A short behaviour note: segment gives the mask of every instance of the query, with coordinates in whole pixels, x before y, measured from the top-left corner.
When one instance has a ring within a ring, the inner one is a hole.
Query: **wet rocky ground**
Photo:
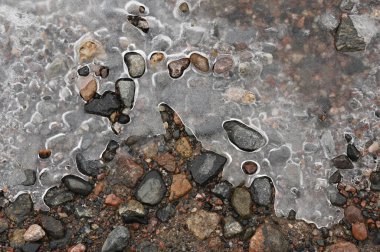
[[[87,160],[80,151],[75,156],[76,166],[81,173],[89,177],[88,181],[73,175],[64,176],[60,185],[49,190],[43,198],[51,210],[47,212],[34,210],[32,199],[28,194],[22,194],[12,203],[5,197],[6,187],[0,194],[0,251],[20,251],[24,252],[59,251],[77,252],[84,251],[276,251],[380,251],[380,169],[377,161],[380,154],[378,136],[367,137],[379,127],[380,100],[375,91],[371,106],[365,107],[377,121],[371,130],[365,122],[356,118],[348,119],[352,133],[340,132],[346,153],[338,153],[331,161],[336,169],[327,182],[338,189],[329,195],[330,204],[343,208],[344,217],[339,223],[325,229],[296,219],[297,211],[290,211],[288,216],[279,217],[275,215],[274,203],[276,195],[272,179],[266,176],[255,179],[250,187],[240,186],[234,187],[222,177],[222,170],[228,159],[224,156],[203,148],[201,144],[170,107],[160,106],[161,117],[166,134],[157,136],[131,136],[125,139],[110,140],[100,160]],[[318,127],[334,127],[340,124],[333,117],[341,110],[346,109],[355,113],[355,106],[363,106],[349,89],[340,89],[342,81],[348,87],[355,86],[357,81],[367,80],[369,69],[379,59],[378,50],[379,34],[368,43],[358,35],[348,14],[353,13],[368,14],[379,20],[380,4],[376,1],[361,1],[361,5],[355,5],[356,1],[287,1],[281,5],[276,1],[260,1],[240,0],[230,4],[222,5],[217,1],[210,1],[208,11],[217,17],[221,12],[239,27],[248,27],[254,23],[261,37],[271,39],[270,32],[265,28],[283,24],[293,27],[291,34],[279,35],[281,48],[268,46],[266,50],[283,64],[286,74],[298,82],[294,85],[287,85],[273,65],[264,69],[260,75],[268,89],[277,88],[283,94],[301,93],[306,102],[315,101],[315,106],[310,109],[310,116],[318,119]],[[115,133],[131,119],[121,110],[131,108],[134,101],[135,87],[132,79],[122,78],[117,81],[115,91],[106,91],[101,95],[97,94],[96,84],[91,79],[80,90],[80,95],[85,102],[84,109],[86,113],[109,118]],[[362,179],[349,183],[342,179],[343,170],[352,170],[357,161],[365,158],[378,165],[376,169],[362,173]],[[207,72],[202,55],[196,55],[182,62],[175,62],[167,67],[172,78],[179,78],[191,63]],[[130,53],[123,56],[131,77],[141,77],[146,70],[139,54]],[[235,125],[225,123],[224,127],[233,143],[245,150],[260,148],[264,143],[257,140],[256,145],[245,147],[246,142],[233,134]],[[88,76],[92,70],[102,78],[107,78],[111,69],[102,65],[91,69],[87,66],[78,70],[79,76]],[[22,184],[28,186],[36,183],[36,172],[32,169],[25,171],[26,179]],[[40,149],[38,160],[44,162],[54,157],[54,150]],[[146,20],[134,18],[129,21],[144,32],[148,32]],[[256,162],[247,162],[242,168],[246,174],[254,174],[258,168]],[[275,163],[287,158],[286,149],[270,162]],[[380,70],[373,74],[375,87],[379,87],[380,75]],[[237,51],[243,52],[247,46],[243,43],[233,44]],[[189,10],[185,5],[179,5],[180,10],[185,13]],[[316,16],[321,17],[321,26],[316,27]],[[213,71],[224,71],[223,66],[217,67]],[[366,56],[356,54],[366,50]],[[263,96],[264,101],[272,98]],[[346,103],[352,101],[349,109]],[[223,64],[230,65],[227,59]],[[133,65],[139,66],[131,71]],[[156,54],[158,62],[161,56]],[[246,99],[253,99],[250,94]]]

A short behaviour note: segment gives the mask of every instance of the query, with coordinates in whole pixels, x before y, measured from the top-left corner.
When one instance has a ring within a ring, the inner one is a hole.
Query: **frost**
[[[42,198],[48,189],[58,184],[64,175],[73,174],[83,177],[76,168],[74,155],[81,150],[86,159],[98,159],[110,139],[119,140],[132,135],[155,135],[164,133],[158,105],[166,103],[177,112],[185,124],[206,148],[230,158],[223,171],[223,177],[235,186],[243,184],[249,186],[256,177],[269,176],[276,187],[275,208],[277,215],[286,216],[291,209],[297,211],[297,218],[312,222],[319,226],[329,226],[339,221],[343,215],[341,209],[331,205],[327,197],[329,191],[328,178],[334,171],[329,161],[334,155],[345,151],[343,133],[353,131],[345,118],[351,116],[358,120],[367,115],[365,110],[372,106],[370,99],[364,96],[354,98],[362,105],[355,114],[349,116],[349,110],[333,117],[337,127],[321,128],[318,116],[311,116],[307,109],[315,107],[311,94],[319,91],[310,89],[306,94],[297,91],[296,84],[279,59],[263,49],[274,48],[278,45],[277,32],[287,34],[287,25],[267,30],[271,38],[261,39],[255,27],[241,28],[226,18],[217,17],[209,10],[207,1],[189,1],[189,14],[179,13],[177,9],[180,2],[166,1],[143,1],[145,12],[143,16],[149,23],[149,32],[145,33],[131,24],[126,17],[142,9],[136,7],[137,1],[90,1],[94,6],[87,7],[88,1],[57,1],[41,2],[37,5],[27,1],[8,1],[0,7],[0,14],[7,19],[7,30],[2,24],[0,38],[2,43],[0,60],[5,76],[0,76],[0,185],[8,197],[14,198],[22,192],[31,192],[36,208],[47,210]],[[99,93],[109,90],[114,91],[114,82],[120,78],[129,78],[123,59],[124,52],[135,51],[148,56],[146,73],[136,81],[136,91],[134,106],[130,113],[131,123],[124,127],[118,137],[113,133],[107,119],[84,113],[82,100],[78,94],[78,77],[76,71],[80,64],[77,52],[86,40],[94,41],[103,48],[92,61],[110,67],[110,76],[104,80],[96,77],[99,84]],[[180,78],[174,80],[169,75],[167,67],[168,62],[187,56],[195,51],[207,56],[212,64],[219,57],[231,57],[234,63],[231,71],[225,74],[201,73],[193,67],[189,67]],[[229,120],[237,120],[262,133],[267,140],[265,146],[253,152],[244,152],[232,145],[223,127],[223,123]],[[263,73],[274,71],[285,85],[294,87],[293,93],[281,92],[280,86],[273,87],[262,80]],[[25,180],[22,169],[36,169],[38,173],[37,184],[29,187],[19,186]],[[159,50],[163,50],[166,60],[162,65],[152,66],[149,62],[150,55]],[[244,174],[242,164],[249,160],[256,162],[259,170],[253,175]],[[47,164],[36,156],[40,148],[50,148],[54,152]],[[375,82],[363,82],[362,89],[373,92],[375,97],[380,95]],[[366,121],[375,136],[380,133],[373,116]],[[322,22],[331,30],[336,24],[335,20],[329,13]],[[374,169],[374,165],[366,158],[356,166]],[[64,75],[52,68],[53,62],[66,67]],[[17,9],[26,14],[27,21],[12,16]],[[360,143],[364,144],[371,137],[367,131]],[[347,180],[356,175],[351,171],[344,172]],[[309,82],[307,72],[311,66],[306,64],[302,69]],[[246,43],[246,48],[237,51],[238,43]],[[362,36],[371,37],[373,33],[367,32]],[[45,70],[48,66],[50,70],[48,77]]]

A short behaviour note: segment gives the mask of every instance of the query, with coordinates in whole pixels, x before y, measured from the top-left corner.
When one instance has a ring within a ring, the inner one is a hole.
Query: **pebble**
[[[241,217],[245,218],[250,216],[251,212],[252,203],[251,196],[249,192],[246,188],[240,187],[236,188],[235,188],[232,194],[231,198],[231,202],[232,206],[234,209]]]
[[[122,203],[122,199],[118,197],[114,194],[110,194],[106,196],[105,203],[106,205],[113,206],[117,207],[118,206]]]
[[[109,162],[113,160],[116,154],[116,151],[119,147],[119,143],[114,140],[110,140],[110,141],[107,145],[105,150],[102,154],[102,160],[105,162]]]
[[[233,68],[234,62],[232,58],[233,57],[225,56],[217,59],[215,63],[214,62],[213,70],[215,74],[223,74],[227,73]]]
[[[229,216],[224,219],[224,225],[223,229],[224,237],[229,238],[235,237],[243,232],[243,228],[242,225],[231,216]]]
[[[363,38],[359,36],[357,31],[350,17],[346,14],[345,14],[341,16],[341,21],[337,29],[335,37],[335,46],[338,51],[345,52],[349,52],[360,51],[365,50],[366,44]]]
[[[67,188],[59,188],[55,187],[53,188],[48,190],[44,198],[45,203],[50,207],[52,207],[60,205],[74,200],[74,194],[66,189]]]
[[[33,224],[27,229],[23,236],[25,241],[28,242],[38,241],[42,239],[45,235],[45,231],[42,228],[42,227],[36,224]]]
[[[336,171],[331,175],[329,179],[329,183],[334,184],[341,182],[342,176],[339,170]]]
[[[118,118],[118,123],[122,124],[126,124],[130,122],[130,117],[128,115],[120,114]]]
[[[199,239],[203,240],[207,238],[216,230],[219,225],[220,219],[221,219],[219,215],[215,213],[204,211],[206,210],[200,210],[196,212],[191,214],[190,215],[186,221],[187,226],[192,233]]]
[[[25,239],[24,241],[23,234],[24,234],[26,230],[24,229],[15,229],[11,235],[10,236],[9,242],[11,247],[16,248],[21,248],[25,243]]]
[[[145,68],[146,68],[145,64],[145,60],[143,56],[140,54],[136,52],[127,52],[124,56],[124,61],[128,69],[129,76],[132,78],[140,78],[145,72]]]
[[[204,73],[210,72],[209,71],[209,63],[208,59],[204,56],[200,54],[196,53],[192,53],[190,56],[190,61],[196,69]]]
[[[28,243],[24,244],[21,248],[21,251],[24,252],[38,252],[40,247],[41,247],[41,244],[39,243]]]
[[[78,74],[81,76],[88,76],[90,72],[90,70],[88,66],[86,66],[88,65],[84,66],[78,69]]]
[[[143,18],[139,16],[128,16],[128,21],[134,26],[138,28],[145,33],[147,33],[149,30],[149,24],[146,19]]]
[[[85,205],[75,205],[74,208],[74,212],[75,216],[79,219],[83,218],[87,218],[89,219],[94,217],[95,215],[94,211],[90,208]]]
[[[187,167],[191,174],[194,181],[201,185],[205,184],[213,178],[217,176],[222,170],[224,165],[227,161],[227,158],[225,157],[210,151],[206,151],[197,156],[191,160],[187,162]]]
[[[84,105],[84,109],[86,113],[93,114],[106,117],[110,117],[113,112],[121,110],[122,104],[118,95],[111,91],[105,91],[99,98],[95,97]]]
[[[62,181],[67,188],[72,192],[79,195],[86,196],[91,193],[93,189],[93,185],[79,177],[73,175],[70,175],[63,177]]]
[[[172,183],[170,189],[169,201],[172,201],[182,197],[188,193],[192,188],[192,186],[188,179],[187,178],[186,174],[176,174],[174,175],[173,176]]]
[[[135,195],[137,200],[145,204],[152,205],[156,205],[161,202],[161,201],[165,195],[167,190],[164,182],[159,172],[155,170],[152,170],[145,174],[145,175],[140,183],[137,188]]]
[[[134,101],[135,97],[135,91],[136,87],[134,82],[133,79],[127,78],[121,78],[116,81],[115,86],[116,93],[119,95],[122,101],[125,108],[131,109],[133,106]]]
[[[83,155],[82,153],[77,153],[76,158],[76,162],[78,170],[83,174],[90,176],[96,177],[102,171],[107,167],[98,160],[86,160]]]
[[[356,148],[354,144],[348,144],[347,147],[347,156],[354,162],[358,161],[361,155],[360,151]]]
[[[371,183],[370,189],[373,191],[377,192],[380,191],[380,171],[372,171],[372,172],[369,179]]]
[[[150,59],[150,63],[153,67],[157,66],[157,64],[165,60],[165,55],[161,52],[157,52],[152,54]]]
[[[275,149],[272,149],[269,153],[268,159],[271,165],[274,166],[285,166],[287,161],[290,159],[291,155],[291,151],[289,147],[284,145],[280,147]]]
[[[104,66],[100,66],[95,73],[96,76],[99,76],[104,79],[105,78],[107,78],[109,74],[110,69],[108,68],[110,67]]]
[[[230,195],[230,193],[232,186],[229,182],[225,181],[223,181],[215,185],[213,189],[212,188],[212,193],[216,195],[218,197],[224,199],[229,199]]]
[[[347,143],[351,143],[352,140],[352,136],[351,135],[346,133],[347,134],[344,134],[345,139]]]
[[[349,158],[345,155],[340,155],[332,159],[333,165],[338,169],[353,169],[354,167],[352,163]]]
[[[129,224],[133,223],[148,224],[148,221],[146,217],[147,213],[147,212],[144,207],[141,203],[135,200],[131,199],[125,205],[121,205],[118,210],[119,214],[123,219],[125,223]]]
[[[77,245],[70,247],[67,252],[85,252],[86,250],[86,246],[82,244],[77,244]]]
[[[266,140],[264,136],[260,133],[252,128],[240,122],[235,120],[224,122],[223,126],[224,130],[225,130],[230,141],[240,149],[244,151],[251,152],[255,151],[261,148],[266,145]]]
[[[130,238],[130,234],[128,229],[126,227],[122,226],[116,226],[108,235],[108,236],[102,247],[101,252],[109,252],[122,251],[128,244]]]
[[[331,204],[335,206],[339,206],[341,207],[346,204],[347,200],[339,191],[329,192],[329,197]]]
[[[165,154],[161,154],[154,157],[154,159],[157,163],[160,166],[169,172],[173,172],[175,171],[177,166],[175,157],[171,154],[167,152],[163,153]]]
[[[352,233],[353,237],[357,240],[362,241],[366,240],[368,236],[368,232],[366,227],[364,223],[355,223],[353,224],[352,225]]]
[[[261,206],[269,206],[272,202],[273,201],[272,196],[272,186],[270,182],[270,179],[266,177],[259,177],[254,180],[250,188],[252,198],[255,203]]]
[[[181,137],[180,139],[176,141],[175,145],[176,151],[182,155],[183,157],[188,158],[192,156],[193,152],[192,147],[187,137]]]
[[[136,185],[139,179],[143,176],[144,172],[144,171],[143,167],[134,161],[128,156],[126,155],[121,154],[116,156],[115,178],[115,182],[119,182],[123,184],[129,188],[134,188]]]
[[[184,13],[188,13],[190,9],[189,8],[188,4],[186,2],[182,2],[179,6],[180,7],[178,7],[181,12]]]
[[[24,194],[19,195],[15,201],[10,203],[5,209],[4,213],[9,219],[17,223],[21,223],[22,222],[32,213],[33,209],[33,203],[31,198],[29,194],[24,193]]]
[[[156,215],[157,218],[162,222],[167,222],[170,218],[174,216],[176,211],[174,206],[171,204],[167,204],[167,205],[157,210]]]
[[[263,252],[261,251],[279,252],[288,251],[289,246],[287,241],[283,233],[279,229],[279,227],[273,226],[269,224],[261,224],[257,229],[255,233],[250,240],[249,248],[249,252]]]
[[[181,58],[183,59],[174,60],[172,61],[168,64],[169,74],[172,78],[176,79],[181,77],[186,69],[189,67],[190,63],[190,59],[186,58]]]
[[[26,169],[25,171],[24,169],[24,174],[26,178],[21,184],[25,186],[30,186],[35,184],[36,180],[36,171],[31,169]]]
[[[79,61],[82,62],[87,61],[91,61],[95,58],[96,58],[100,59],[105,58],[106,55],[103,47],[99,42],[95,40],[90,38],[86,38],[85,40],[84,38],[78,49],[79,57]]]
[[[40,149],[39,152],[39,158],[44,159],[46,159],[50,157],[51,155],[51,150],[49,149]]]
[[[250,175],[255,174],[258,168],[258,166],[256,162],[251,161],[247,161],[243,163],[242,168],[243,172],[248,175]]]
[[[344,214],[346,219],[352,224],[358,222],[363,222],[364,220],[364,218],[362,214],[360,209],[355,206],[351,205],[346,208],[345,207]]]
[[[327,246],[325,252],[359,252],[359,249],[352,243],[345,241],[338,241],[338,242],[329,246]]]
[[[49,236],[55,239],[59,239],[64,237],[65,235],[65,230],[63,224],[58,220],[50,216],[44,215],[41,218],[41,225],[47,234]]]
[[[8,221],[4,218],[0,218],[0,234],[6,231],[7,229],[8,231],[9,226]]]

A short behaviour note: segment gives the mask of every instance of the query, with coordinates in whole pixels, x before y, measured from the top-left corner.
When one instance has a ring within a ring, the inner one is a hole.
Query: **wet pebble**
[[[347,200],[346,197],[343,196],[340,192],[336,191],[335,192],[331,192],[329,193],[329,197],[331,204],[335,206],[339,206],[341,207],[346,204]]]
[[[229,199],[230,195],[230,192],[232,188],[232,186],[229,182],[225,181],[223,181],[215,185],[213,189],[212,188],[212,193],[219,197],[223,199]]]
[[[51,150],[49,149],[40,149],[39,152],[39,158],[44,159],[46,159],[50,157],[51,155]]]
[[[357,240],[362,241],[366,240],[368,236],[368,233],[366,225],[364,223],[360,222],[361,223],[356,223],[352,224],[352,233],[353,237]]]
[[[270,182],[270,179],[266,177],[259,177],[261,178],[256,178],[253,182],[250,188],[251,193],[253,201],[257,204],[263,206],[269,206],[272,202],[272,186]]]
[[[372,191],[376,191],[376,192],[380,191],[380,171],[373,171],[371,174],[369,179],[370,179],[371,184],[370,188]]]
[[[82,173],[88,176],[92,176],[95,177],[103,170],[105,170],[105,165],[103,164],[98,160],[86,160],[82,153],[77,153],[76,158],[76,162],[78,170]]]
[[[157,52],[152,54],[150,60],[150,64],[155,67],[157,64],[165,60],[165,55],[161,52]]]
[[[88,76],[90,72],[90,70],[88,66],[86,66],[88,65],[84,66],[78,69],[78,74],[81,76]]]
[[[50,216],[44,215],[41,218],[41,225],[49,237],[50,236],[51,238],[58,239],[63,238],[65,235],[65,229],[62,223],[58,220]]]
[[[354,144],[348,144],[347,147],[347,156],[354,162],[358,161],[361,155],[360,151],[356,148]]]
[[[24,182],[20,183],[25,186],[30,186],[35,184],[36,180],[36,171],[31,169],[26,169],[25,171],[24,169],[24,174],[26,178]]]
[[[291,151],[289,147],[284,145],[280,147],[275,149],[272,149],[269,153],[268,159],[271,165],[274,166],[285,166],[287,161],[290,159],[291,155]]]
[[[348,52],[361,51],[365,49],[366,45],[364,38],[360,37],[349,15],[344,14],[341,18],[341,21],[337,29],[335,37],[335,46],[338,51],[344,52]]]
[[[117,226],[108,234],[107,238],[102,247],[101,252],[107,252],[122,251],[128,244],[130,238],[130,234],[128,229],[126,227],[122,226]]]
[[[329,179],[329,183],[334,184],[339,183],[341,181],[342,177],[342,175],[341,175],[339,170],[336,171],[331,175]]]
[[[8,230],[9,226],[8,221],[4,218],[0,218],[0,234]]]
[[[248,175],[252,175],[252,174],[256,173],[256,172],[258,168],[258,166],[256,162],[251,161],[247,161],[243,163],[242,168],[244,173]]]
[[[231,198],[231,202],[232,206],[237,213],[242,217],[246,218],[247,217],[251,214],[251,209],[252,203],[251,196],[248,190],[242,187],[237,187],[233,192]]]
[[[110,141],[107,145],[105,150],[102,154],[102,160],[105,162],[109,162],[113,160],[116,154],[116,151],[119,147],[119,143],[114,140],[110,140]]]
[[[26,230],[24,229],[15,229],[11,234],[9,240],[9,242],[10,246],[17,249],[17,248],[21,248],[25,243],[25,239],[24,241],[23,234],[24,234]]]
[[[172,61],[168,64],[169,74],[172,78],[176,79],[182,76],[185,70],[189,67],[190,63],[190,59],[186,58],[181,58],[183,59],[174,60]]]
[[[85,252],[86,250],[86,246],[82,244],[79,244],[75,245],[69,248],[67,252]]]
[[[136,52],[126,52],[124,56],[124,61],[128,69],[129,76],[132,78],[140,78],[145,72],[145,61],[144,57],[140,54]]]
[[[80,90],[80,95],[83,99],[85,101],[89,101],[94,97],[96,93],[98,88],[97,83],[97,82],[94,78],[90,78],[89,82],[83,86]]]
[[[181,12],[185,14],[189,12],[190,9],[189,8],[188,3],[184,2],[183,2],[178,6],[180,7],[178,7]]]
[[[41,247],[41,243],[37,243],[33,242],[34,243],[27,243],[22,246],[21,249],[22,252],[38,252],[40,247]]]
[[[346,208],[345,207],[344,214],[346,219],[352,224],[358,222],[363,222],[364,220],[364,218],[360,209],[355,206],[351,205]]]
[[[109,74],[110,69],[108,68],[110,67],[104,66],[100,66],[95,73],[96,76],[99,76],[104,79],[105,78],[107,78]]]
[[[93,218],[95,215],[94,211],[89,207],[88,207],[85,205],[75,205],[74,208],[74,213],[77,219],[86,218]]]
[[[229,140],[240,149],[248,152],[252,152],[257,150],[261,148],[266,145],[266,140],[264,136],[259,132],[252,128],[240,122],[235,120],[224,122],[223,127],[227,133]]]
[[[98,98],[95,97],[83,106],[86,113],[93,114],[106,117],[110,117],[113,112],[121,110],[122,104],[118,95],[111,91],[107,91]]]
[[[170,218],[174,216],[176,211],[174,206],[171,204],[167,204],[167,205],[157,210],[156,215],[157,218],[162,222],[167,222]]]
[[[50,207],[52,207],[60,205],[74,200],[74,194],[71,192],[66,188],[59,188],[55,187],[53,188],[48,190],[44,198],[45,203]]]
[[[231,238],[240,234],[243,232],[243,228],[242,225],[231,216],[229,216],[224,219],[224,225],[223,229],[224,237],[229,238]]]
[[[196,69],[200,71],[201,72],[205,73],[209,72],[209,63],[208,59],[204,56],[200,54],[196,53],[192,53],[190,56],[190,61]]]
[[[150,170],[143,178],[143,179],[138,186],[135,195],[137,200],[145,204],[152,205],[156,205],[161,202],[161,201],[165,195],[167,190],[164,182],[161,175],[158,171],[154,170]]]
[[[88,182],[79,177],[73,175],[70,175],[63,177],[62,182],[63,180],[64,185],[72,192],[79,195],[86,196],[92,192],[93,188],[93,186]]]
[[[332,159],[333,165],[338,169],[353,169],[354,167],[352,163],[349,158],[345,155],[340,155]]]
[[[215,231],[219,224],[220,220],[220,216],[216,213],[208,212],[204,210],[200,210],[192,214],[190,214],[190,216],[186,221],[187,226],[192,233],[199,239],[203,240],[207,238]]]
[[[170,189],[170,191],[169,200],[172,201],[182,197],[188,193],[192,188],[192,186],[190,182],[187,178],[186,174],[177,174],[173,175],[172,183]]]
[[[135,91],[136,87],[134,82],[132,79],[128,78],[121,78],[116,81],[115,86],[116,93],[119,95],[122,101],[125,108],[127,108],[131,109],[133,106],[134,101],[135,97]]]
[[[23,221],[32,213],[33,209],[33,203],[31,198],[29,194],[24,193],[24,194],[19,195],[15,201],[10,203],[5,209],[4,212],[7,217],[11,220],[17,223],[21,223]]]
[[[134,26],[138,28],[145,33],[147,33],[149,30],[149,24],[146,19],[139,16],[128,16],[128,21]]]
[[[206,183],[221,172],[225,163],[227,162],[227,158],[210,151],[202,153],[194,158],[194,159],[189,161],[187,165],[188,169],[190,172],[194,181],[199,184],[202,185]]]
[[[188,158],[192,156],[193,152],[192,147],[190,143],[188,138],[187,137],[183,137],[179,139],[178,139],[175,144],[176,151],[182,155],[183,157]]]
[[[27,229],[23,236],[25,241],[28,242],[38,241],[42,239],[45,235],[45,231],[42,228],[42,227],[36,224],[33,224]]]
[[[359,249],[352,243],[345,241],[338,241],[338,242],[329,246],[327,246],[325,252],[359,252]]]
[[[222,74],[227,73],[231,70],[234,64],[234,62],[232,58],[227,56],[223,57],[218,58],[214,64],[213,69],[214,73],[218,74]]]
[[[148,220],[146,216],[147,212],[144,207],[141,203],[137,201],[132,199],[133,200],[129,200],[126,204],[120,206],[118,210],[119,214],[122,218],[125,223],[129,224],[133,223],[148,224]]]
[[[111,178],[113,182],[123,184],[129,188],[134,188],[136,185],[139,179],[143,176],[144,172],[143,167],[128,156],[121,154],[116,156],[116,163],[114,167],[114,169],[115,173],[112,173],[110,177]]]
[[[249,252],[266,251],[277,252],[288,251],[288,243],[284,235],[280,230],[280,228],[269,224],[261,224],[257,229],[255,233],[250,240],[249,248]]]

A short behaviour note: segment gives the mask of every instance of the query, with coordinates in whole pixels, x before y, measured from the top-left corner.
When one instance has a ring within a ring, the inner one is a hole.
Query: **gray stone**
[[[119,98],[114,92],[110,91],[107,91],[103,93],[101,97],[95,97],[84,105],[84,109],[86,113],[93,114],[101,116],[108,117],[113,113],[120,110],[122,106],[122,103]]]
[[[132,78],[140,78],[145,72],[145,61],[144,57],[140,54],[136,52],[127,52],[124,56],[124,61],[128,69],[129,76]]]
[[[119,95],[123,103],[125,108],[132,108],[133,106],[134,101],[135,97],[135,91],[136,87],[134,82],[133,79],[127,78],[121,78],[116,81],[115,86],[116,93]]]
[[[53,188],[48,190],[48,191],[45,195],[44,200],[46,204],[50,207],[57,206],[70,201],[74,200],[74,194],[66,189],[67,188],[59,188],[55,187]]]
[[[340,155],[332,159],[333,165],[338,169],[353,169],[354,167],[354,166],[349,158],[345,155]]]
[[[66,187],[72,192],[79,195],[86,196],[92,192],[93,186],[88,182],[84,180],[83,179],[73,175],[67,175],[69,176],[65,176],[62,180]]]
[[[65,230],[63,224],[58,220],[50,216],[43,215],[41,218],[41,225],[45,231],[48,235],[49,236],[55,239],[59,239],[64,237],[65,235]]]
[[[9,226],[8,221],[4,218],[0,218],[0,234],[6,231],[7,229],[8,231]]]
[[[238,235],[242,233],[243,231],[242,225],[231,216],[229,216],[224,219],[224,226],[223,228],[224,232],[224,236],[227,238],[231,238]]]
[[[265,177],[259,177],[261,178],[256,178],[253,182],[250,188],[253,201],[257,204],[261,206],[267,206],[271,204],[272,202],[272,187],[269,178]]]
[[[74,212],[76,217],[79,218],[93,218],[95,215],[92,210],[92,209],[86,206],[78,205],[77,204],[74,208]]]
[[[137,246],[137,252],[157,252],[158,250],[158,246],[155,244],[148,241],[145,241],[141,243]]]
[[[34,243],[27,243],[22,246],[21,249],[22,252],[38,252],[39,248],[41,247],[41,243],[36,243],[32,242]]]
[[[346,205],[347,200],[339,191],[335,190],[336,191],[330,191],[329,193],[329,197],[331,204],[335,206],[339,206],[342,207],[345,203]]]
[[[156,215],[157,218],[162,222],[166,222],[173,216],[174,216],[176,211],[174,206],[171,204],[169,204],[157,210]]]
[[[230,193],[232,186],[229,182],[225,181],[223,181],[219,183],[215,185],[216,186],[212,189],[212,193],[213,193],[218,197],[224,199],[229,199],[230,195]]]
[[[252,203],[251,196],[249,192],[246,188],[239,187],[234,190],[231,199],[231,203],[234,209],[240,216],[244,218],[249,216],[251,213],[251,209]]]
[[[28,169],[24,170],[24,173],[26,178],[24,182],[22,182],[22,185],[27,186],[35,185],[34,184],[36,181],[36,171],[31,169]]]
[[[5,209],[5,215],[11,220],[17,223],[21,223],[23,221],[32,213],[33,209],[33,203],[31,198],[29,194],[20,194],[14,202],[10,203]]]
[[[120,216],[123,218],[124,222],[128,224],[137,222],[138,223],[144,224],[148,224],[148,221],[146,217],[147,213],[147,212],[144,207],[141,203],[133,199],[128,201],[129,202],[125,204],[120,206],[118,211]]]
[[[137,200],[145,204],[151,205],[155,205],[161,202],[162,198],[165,196],[167,189],[163,180],[160,173],[159,172],[155,170],[150,170],[143,178],[143,179],[138,186],[135,195]]]
[[[76,155],[76,162],[78,170],[83,174],[90,176],[96,177],[100,172],[106,168],[104,164],[103,164],[98,160],[86,160],[81,152]]]
[[[251,152],[255,151],[265,146],[267,142],[265,138],[261,133],[250,127],[240,122],[235,120],[224,122],[223,127],[227,133],[229,140],[240,149],[244,151]]]
[[[370,176],[370,180],[371,184],[370,189],[373,191],[380,191],[380,171],[373,171]]]
[[[343,15],[342,17],[335,36],[335,46],[338,51],[345,52],[349,52],[360,51],[365,50],[366,44],[364,38],[360,37],[359,38],[358,32],[355,27],[349,15]]]
[[[224,156],[222,156],[210,151],[202,153],[194,158],[194,159],[188,162],[187,166],[195,182],[202,185],[206,183],[214,177],[217,176],[222,169],[227,160]]]
[[[360,151],[356,148],[354,144],[348,144],[347,147],[347,156],[354,162],[358,161],[361,155]]]
[[[336,171],[331,175],[329,179],[329,183],[334,184],[339,183],[341,181],[342,177],[342,175],[341,175],[339,170]]]
[[[128,244],[130,236],[129,230],[126,227],[122,226],[116,226],[108,235],[108,236],[102,247],[101,252],[111,252],[122,251]]]

